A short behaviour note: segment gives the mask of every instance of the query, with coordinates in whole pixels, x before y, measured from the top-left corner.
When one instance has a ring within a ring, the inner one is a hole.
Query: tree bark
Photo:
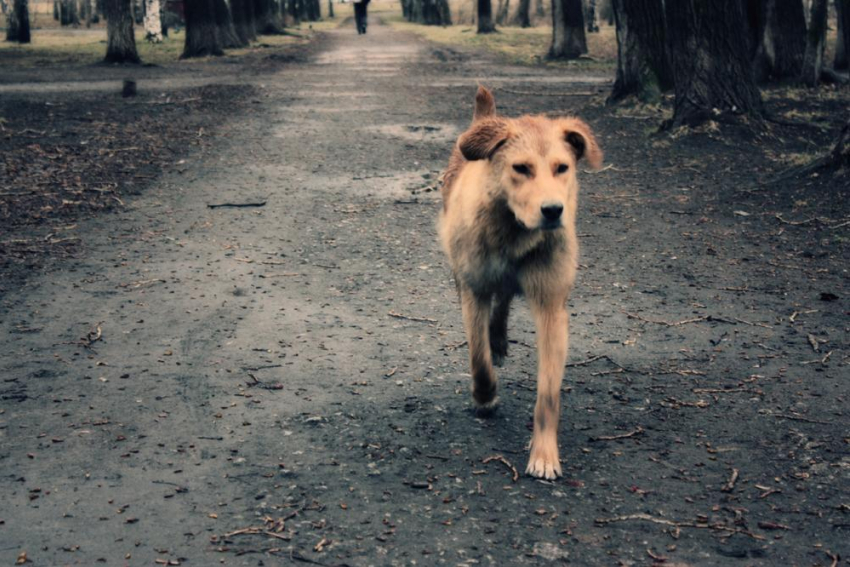
[[[584,23],[582,0],[552,0],[553,40],[548,55],[549,59],[574,59],[587,52],[587,48]]]
[[[333,4],[333,0],[328,0],[328,17],[331,19],[335,18]]]
[[[618,64],[616,78],[609,102],[614,102],[633,95],[643,102],[650,103],[658,102],[662,91],[669,89],[674,86],[666,49],[666,30],[663,5],[662,0],[612,0],[612,8],[615,20],[618,51]]]
[[[273,0],[253,0],[256,23],[257,33],[270,35],[282,33],[283,27],[278,13],[276,12]],[[300,4],[306,8],[306,0],[302,0]],[[304,11],[301,16],[305,15]]]
[[[482,34],[495,32],[495,27],[492,18],[492,9],[490,0],[477,0],[477,14],[478,20],[477,33]]]
[[[799,81],[805,85],[813,87],[819,83],[823,64],[823,57],[827,20],[827,0],[812,0],[809,20],[810,24],[807,32],[805,53],[803,58]]]
[[[544,0],[536,0],[535,12],[537,17],[540,18],[544,17],[545,13]]]
[[[111,63],[141,63],[136,48],[132,12],[130,0],[107,0],[105,4],[105,14],[107,21],[107,51],[104,62]]]
[[[28,0],[14,0],[7,15],[7,32],[6,41],[14,41],[22,44],[31,42],[31,36],[28,6]]]
[[[838,16],[836,50],[833,66],[835,70],[847,70],[850,66],[848,63],[848,51],[850,51],[850,0],[835,0],[836,11]]]
[[[216,23],[214,0],[185,0],[184,4],[186,27],[184,50],[181,58],[203,57],[212,55],[217,56],[223,55],[221,42]]]
[[[675,86],[674,116],[666,127],[694,126],[711,119],[720,119],[732,115],[760,122],[763,115],[761,99],[753,74],[743,8],[739,0],[679,0],[665,2],[669,55]]]
[[[245,45],[256,39],[256,26],[253,17],[253,4],[252,0],[231,0],[231,7],[234,30],[240,41]]]
[[[599,31],[599,28],[596,24],[596,0],[588,0],[587,17],[587,33],[594,33]]]
[[[797,78],[801,72],[806,43],[806,29],[802,0],[760,0],[754,8],[757,13],[751,15],[750,19],[756,19],[751,25],[754,35],[754,46],[753,65],[755,77],[758,82],[770,80],[783,80]]]
[[[499,8],[497,12],[496,20],[496,24],[500,26],[505,25],[507,20],[510,7],[510,0],[500,0]]]
[[[144,26],[147,40],[154,43],[161,43],[163,40],[161,7],[160,0],[145,0],[145,9]]]
[[[519,0],[518,8],[513,21],[514,25],[517,25],[522,28],[526,28],[530,27],[530,12],[531,0]]]
[[[246,46],[248,42],[242,40],[236,32],[232,16],[231,11],[225,0],[213,0],[215,7],[215,18],[222,48],[226,49],[231,48],[238,48]]]
[[[834,165],[841,166],[850,166],[850,120],[848,120],[839,135],[831,154],[831,159]]]

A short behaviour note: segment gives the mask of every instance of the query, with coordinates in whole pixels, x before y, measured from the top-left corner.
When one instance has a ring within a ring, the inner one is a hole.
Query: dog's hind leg
[[[563,301],[540,303],[531,300],[538,336],[538,383],[537,398],[534,413],[534,429],[532,439],[530,457],[526,473],[533,476],[552,480],[561,474],[557,436],[560,418],[560,390],[568,351],[568,315]]]
[[[507,326],[512,296],[507,294],[497,294],[494,299],[492,311],[489,324],[489,342],[493,364],[500,367],[503,363],[508,351]]]
[[[491,353],[489,341],[490,297],[484,297],[474,294],[469,288],[461,286],[461,300],[464,324],[467,336],[471,366],[473,398],[477,407],[480,412],[487,412],[495,408],[497,401],[497,383],[492,364]]]

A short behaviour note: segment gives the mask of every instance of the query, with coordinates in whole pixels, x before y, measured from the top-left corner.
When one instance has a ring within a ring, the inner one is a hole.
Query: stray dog
[[[569,320],[566,304],[575,280],[578,252],[575,224],[578,191],[577,164],[582,158],[598,170],[603,156],[587,123],[572,117],[551,119],[541,115],[509,119],[497,115],[493,96],[486,88],[478,87],[472,125],[459,137],[441,181],[443,205],[439,221],[439,235],[458,287],[471,364],[473,399],[480,412],[492,410],[497,402],[497,383],[492,364],[500,365],[507,353],[507,323],[511,299],[521,293],[528,298],[538,334],[538,386],[530,457],[526,473],[551,480],[561,475],[557,437],[560,412],[560,387],[567,357]]]

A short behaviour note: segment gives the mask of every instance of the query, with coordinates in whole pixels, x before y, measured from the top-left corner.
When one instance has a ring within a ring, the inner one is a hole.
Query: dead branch
[[[623,311],[630,319],[634,319],[649,323],[664,325],[670,327],[676,327],[692,323],[700,322],[708,320],[710,316],[704,316],[673,322],[649,319],[633,313]]]
[[[596,92],[588,91],[578,91],[566,93],[562,92],[554,93],[535,91],[518,91],[511,89],[503,88],[499,88],[498,92],[513,94],[524,96],[536,96],[553,97],[576,96],[593,96],[599,93]]]
[[[503,455],[499,454],[500,455],[495,455],[485,458],[481,463],[486,464],[492,461],[499,461],[512,471],[512,480],[515,484],[519,478],[519,474],[517,470]]]
[[[605,436],[593,437],[589,440],[593,442],[598,441],[609,441],[630,438],[644,433],[644,429],[639,426],[635,430],[624,434],[609,436]]]
[[[807,418],[802,416],[781,414],[775,414],[775,417],[782,419],[785,419],[799,421],[818,424],[823,424],[827,425],[831,423],[829,422]]]
[[[227,207],[232,208],[260,207],[266,206],[267,201],[259,201],[257,202],[233,203],[229,202],[214,204],[207,204],[208,208],[212,209],[219,208],[223,208]]]
[[[646,514],[639,513],[609,518],[599,518],[595,520],[595,523],[602,525],[618,522],[636,520],[646,521],[678,528],[685,527],[690,527],[702,529],[710,529],[732,533],[737,533],[745,535],[757,540],[765,540],[764,536],[743,529],[731,527],[719,523],[711,524],[700,524],[692,522],[685,522],[669,520],[664,518],[659,518]]]
[[[424,317],[409,316],[393,311],[389,311],[387,314],[395,318],[412,321],[419,322],[426,322],[432,324],[437,324],[438,322],[437,320]]]
[[[721,489],[722,492],[731,492],[734,488],[736,483],[739,476],[739,469],[733,468],[730,478],[725,485]]]

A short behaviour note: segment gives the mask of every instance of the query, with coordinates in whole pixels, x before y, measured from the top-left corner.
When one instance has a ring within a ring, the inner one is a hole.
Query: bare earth
[[[838,565],[850,558],[848,423],[848,219],[847,179],[769,188],[757,183],[774,173],[759,139],[734,141],[709,131],[677,138],[652,134],[661,118],[650,111],[618,114],[601,106],[611,79],[501,66],[484,56],[438,47],[375,24],[360,38],[352,25],[328,34],[303,58],[249,78],[252,100],[217,119],[217,138],[192,147],[116,210],[83,220],[72,231],[84,243],[73,257],[5,285],[0,305],[0,564],[11,566],[23,551],[33,565],[237,565],[651,565]],[[471,408],[463,331],[453,285],[437,244],[434,223],[440,203],[434,185],[458,133],[468,124],[476,79],[494,88],[500,110],[507,114],[548,111],[578,112],[595,127],[611,168],[582,176],[581,266],[572,304],[572,341],[560,435],[564,477],[554,483],[512,476],[525,468],[536,376],[533,324],[521,300],[510,325],[511,353],[500,375],[502,407],[492,419],[477,419]],[[210,204],[251,202],[265,206],[209,208]]]

